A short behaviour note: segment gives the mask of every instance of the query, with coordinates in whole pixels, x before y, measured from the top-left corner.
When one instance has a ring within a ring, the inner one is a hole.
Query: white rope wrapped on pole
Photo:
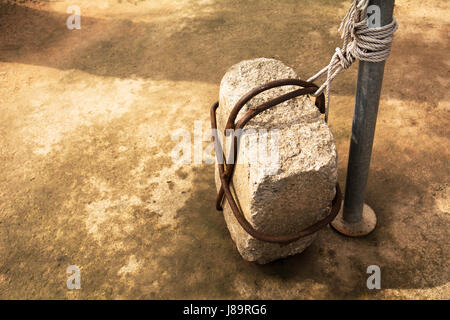
[[[325,121],[328,121],[330,90],[330,86],[335,77],[344,69],[349,68],[356,59],[369,62],[380,62],[385,60],[389,57],[394,33],[399,28],[394,17],[391,23],[381,27],[369,27],[367,13],[369,0],[354,0],[347,13],[340,25],[338,32],[342,31],[341,38],[344,39],[342,49],[337,47],[334,54],[331,59],[329,64],[313,76],[308,79],[308,82],[312,82],[327,73],[327,79],[313,95],[318,96],[326,89],[326,104]]]

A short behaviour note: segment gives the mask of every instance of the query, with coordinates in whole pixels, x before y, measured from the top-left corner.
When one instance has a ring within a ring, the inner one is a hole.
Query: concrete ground
[[[336,29],[351,0],[257,1],[216,0],[150,1],[0,1],[0,299],[50,298],[54,299],[231,298],[308,299],[326,298],[391,299],[450,299],[449,270],[450,189],[449,178],[449,48],[450,4],[440,0],[396,0],[395,14],[400,25],[386,69],[366,199],[378,215],[379,224],[374,233],[362,239],[349,239],[325,227],[311,247],[301,254],[263,266],[243,261],[232,243],[222,215],[214,210],[215,189],[212,164],[174,165],[169,154],[178,141],[172,141],[170,133],[183,128],[192,134],[194,120],[202,120],[205,133],[209,125],[209,108],[218,96],[218,83],[228,67],[246,58],[275,57],[292,67],[305,79],[327,64],[336,46],[341,44]],[[344,185],[351,127],[357,65],[339,75],[333,84],[330,123],[339,151],[339,181]],[[382,268],[381,290],[366,289],[366,267],[375,264]],[[81,267],[81,290],[66,289],[66,269],[70,264]],[[81,7],[81,30],[66,29],[67,7],[73,3]]]

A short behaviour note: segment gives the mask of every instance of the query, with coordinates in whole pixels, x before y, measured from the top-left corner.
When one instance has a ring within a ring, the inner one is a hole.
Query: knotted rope
[[[341,39],[344,39],[342,49],[337,47],[334,54],[331,59],[329,64],[312,77],[306,80],[311,83],[326,73],[328,78],[318,89],[313,95],[316,96],[320,95],[325,88],[326,91],[325,121],[328,121],[330,90],[331,83],[338,74],[344,69],[348,69],[356,59],[369,62],[380,62],[385,60],[389,57],[394,33],[399,28],[394,17],[391,23],[381,27],[369,27],[368,22],[367,11],[369,0],[354,0],[347,13],[343,19],[338,30],[340,33],[342,29]]]

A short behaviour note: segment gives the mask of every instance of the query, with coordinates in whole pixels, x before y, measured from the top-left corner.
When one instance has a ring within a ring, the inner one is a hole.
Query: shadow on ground
[[[342,45],[336,29],[347,2],[343,1],[323,1],[319,3],[310,0],[301,2],[285,1],[275,4],[271,1],[261,1],[246,3],[231,1],[210,4],[208,12],[191,17],[181,17],[166,11],[167,19],[144,23],[125,19],[102,19],[82,16],[82,30],[69,30],[64,26],[69,15],[8,4],[0,4],[0,14],[3,18],[0,24],[0,61],[42,65],[63,70],[77,69],[96,75],[123,78],[138,77],[156,80],[200,81],[218,84],[226,70],[232,65],[242,60],[257,57],[274,57],[293,67],[302,78],[308,78],[327,64],[336,46]],[[385,95],[392,98],[437,103],[441,97],[439,88],[447,73],[436,60],[445,61],[449,42],[428,42],[420,32],[408,38],[396,37],[392,55],[387,67],[395,66],[396,71],[385,79]],[[339,75],[339,84],[332,89],[339,95],[354,95],[356,67]],[[448,37],[444,26],[439,32],[442,39]],[[427,77],[431,72],[435,77]]]

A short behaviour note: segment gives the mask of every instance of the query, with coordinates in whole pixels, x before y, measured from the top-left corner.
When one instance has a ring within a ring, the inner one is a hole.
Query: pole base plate
[[[353,223],[346,222],[343,218],[343,211],[342,207],[340,211],[336,218],[330,224],[336,231],[344,235],[351,237],[361,237],[367,235],[372,232],[375,228],[377,223],[377,218],[375,212],[365,203],[363,207],[362,218],[360,221]]]

